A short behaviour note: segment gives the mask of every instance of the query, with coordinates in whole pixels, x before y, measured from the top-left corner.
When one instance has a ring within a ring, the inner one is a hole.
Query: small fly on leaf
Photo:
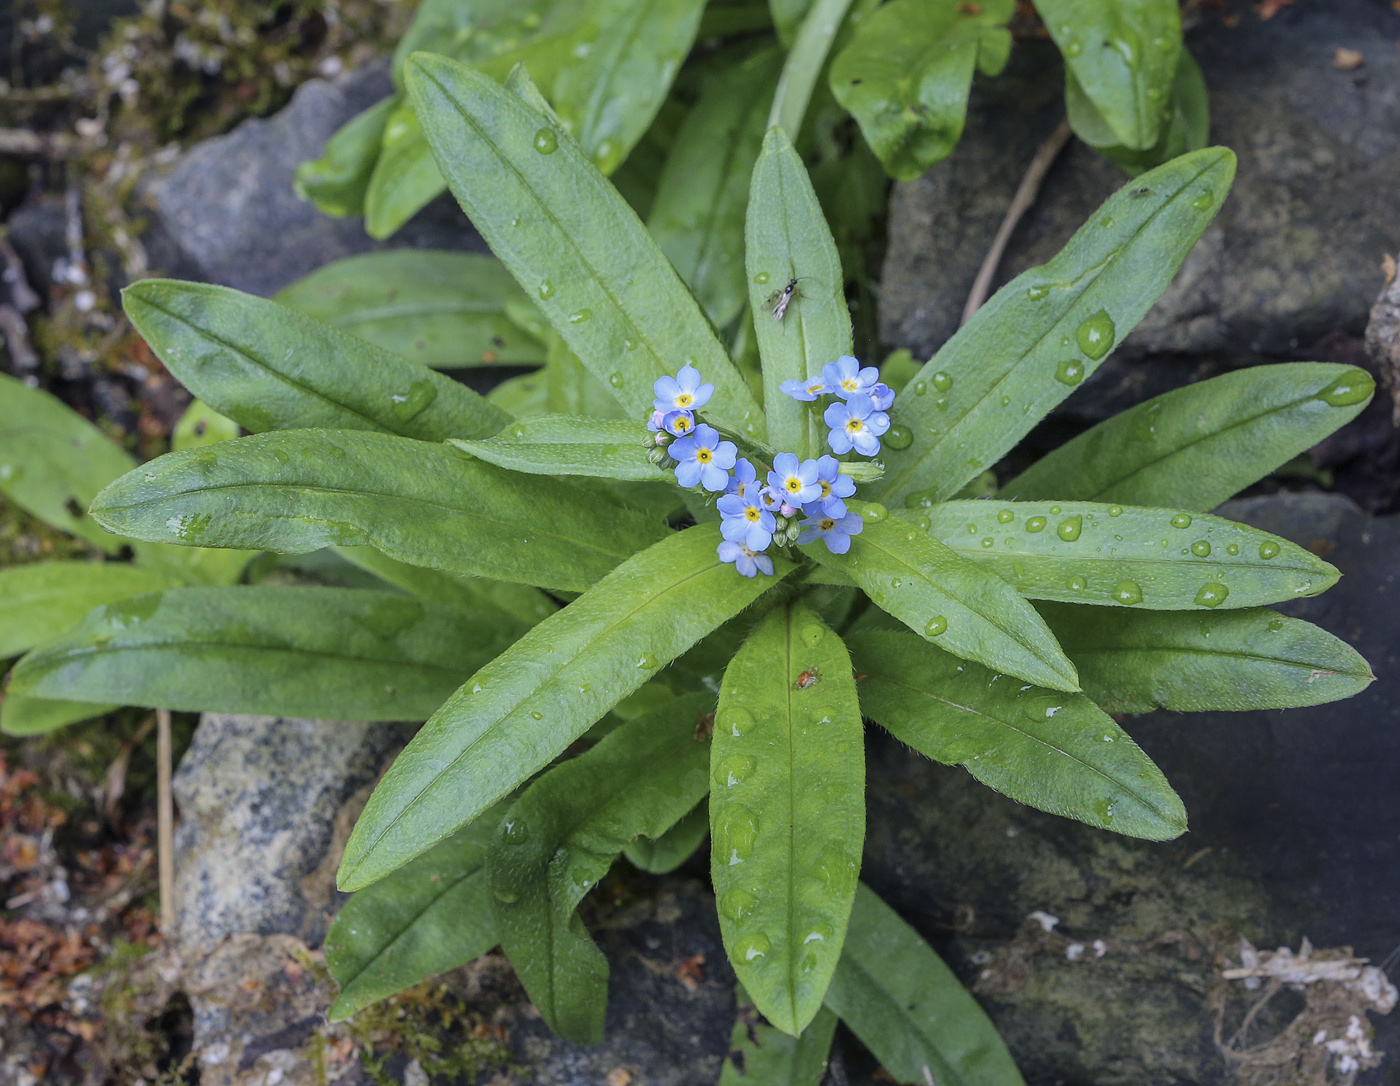
[[[799,690],[804,690],[809,688],[818,682],[820,677],[817,670],[814,668],[802,672],[799,676],[794,684],[794,689]]]
[[[1131,194],[1133,198],[1139,198],[1143,196],[1148,195],[1151,191],[1149,187],[1144,186],[1133,190]]]
[[[797,285],[801,277],[796,277],[790,279],[781,290],[773,292],[767,299],[765,305],[770,306],[774,320],[782,321],[791,302],[798,294]]]

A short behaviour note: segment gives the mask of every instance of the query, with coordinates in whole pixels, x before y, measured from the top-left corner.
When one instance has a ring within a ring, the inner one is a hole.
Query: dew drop
[[[751,775],[756,766],[756,762],[753,757],[745,755],[733,755],[723,760],[720,764],[715,775],[716,786],[731,787],[741,783]]]
[[[1282,618],[1273,618],[1268,624],[1267,629],[1271,632],[1278,632],[1282,630],[1284,626],[1284,622]]]
[[[638,659],[636,663],[636,668],[644,670],[654,670],[659,666],[656,658],[651,652],[643,652]]]
[[[1083,44],[1077,39],[1071,39],[1065,43],[1064,51],[1068,57],[1078,57],[1083,52]]]
[[[1047,521],[1046,517],[1042,516],[1034,516],[1027,519],[1025,526],[1025,530],[1030,533],[1037,533],[1041,531],[1046,527]]]
[[[595,163],[601,165],[608,162],[614,151],[615,144],[611,140],[605,139],[599,143],[593,155]]]
[[[1352,369],[1321,391],[1317,397],[1332,406],[1340,407],[1358,404],[1366,400],[1374,390],[1374,380],[1364,370]]]
[[[948,407],[948,398],[944,395],[938,395],[933,401],[936,408],[941,411],[946,411]]]
[[[505,821],[501,827],[501,836],[510,844],[522,844],[530,838],[530,831],[526,822],[522,818],[516,817]]]
[[[953,385],[954,381],[951,375],[943,371],[939,371],[934,374],[931,380],[935,389],[941,392],[946,392],[950,390]]]
[[[872,503],[864,510],[863,514],[864,520],[868,523],[878,523],[884,521],[888,515],[888,511],[885,506],[877,503]]]
[[[832,936],[834,930],[828,925],[820,922],[813,925],[812,929],[805,935],[802,941],[804,945],[813,942],[824,942]]]
[[[1089,359],[1096,361],[1103,358],[1112,348],[1116,331],[1114,323],[1105,310],[1101,310],[1085,320],[1077,329],[1076,339],[1080,349]]]
[[[1111,517],[1117,517],[1121,515],[1123,511],[1122,507],[1117,505],[1111,505],[1108,510],[1108,515]]]
[[[511,888],[499,885],[492,887],[492,891],[495,898],[500,902],[507,905],[512,904],[518,900],[518,892]]]
[[[630,338],[624,338],[623,342],[624,348],[628,351],[636,350],[637,342]]]
[[[621,373],[615,372],[608,377],[609,385],[614,388],[621,388],[623,384],[623,379]]]
[[[1228,587],[1222,584],[1212,582],[1208,582],[1201,587],[1194,600],[1196,605],[1212,608],[1220,606],[1228,595],[1229,591]]]
[[[931,530],[931,519],[927,516],[921,516],[917,519],[916,523],[919,528],[927,532],[927,531]]]
[[[408,422],[426,410],[436,398],[437,390],[429,380],[414,381],[405,393],[391,395],[391,412],[399,422]]]
[[[769,282],[770,277],[768,273],[764,272],[759,272],[754,278],[754,282],[761,285]]]
[[[531,718],[537,721],[542,719],[542,714],[538,711],[532,711],[530,714]]]
[[[1212,189],[1205,187],[1192,201],[1192,207],[1197,210],[1204,211],[1209,209],[1215,204],[1215,195]]]
[[[1015,515],[1013,511],[1009,509],[1004,509],[998,512],[997,517],[998,522],[1003,523],[1009,523],[1013,520]]]
[[[752,933],[739,939],[735,945],[733,957],[737,963],[751,963],[768,955],[771,949],[771,941],[763,933]]]
[[[1079,539],[1082,527],[1082,515],[1074,515],[1063,520],[1057,527],[1057,533],[1059,538],[1067,542],[1073,542]]]
[[[913,443],[913,433],[909,428],[901,424],[893,424],[881,440],[892,449],[899,450],[907,448]]]
[[[1135,581],[1123,581],[1115,587],[1111,595],[1113,601],[1126,605],[1132,605],[1141,603],[1143,598],[1141,588]]]
[[[534,136],[533,145],[536,151],[542,154],[550,154],[556,151],[558,146],[557,134],[550,128],[545,127],[539,129]]]
[[[921,396],[926,394],[928,387],[927,383],[922,380],[914,382],[913,389],[914,394]]]
[[[1212,551],[1211,544],[1205,540],[1199,540],[1191,544],[1190,551],[1198,557],[1204,558],[1209,556]]]
[[[924,628],[925,635],[929,637],[936,637],[946,632],[948,625],[946,617],[938,615],[930,619],[926,624]]]
[[[1260,544],[1259,549],[1259,555],[1261,559],[1267,560],[1276,557],[1280,552],[1280,548],[1278,544],[1271,539]]]
[[[1232,543],[1226,546],[1227,553],[1231,556],[1238,556],[1240,549],[1238,543]]]
[[[993,538],[989,537],[984,537],[981,541],[981,545],[985,548],[991,548],[994,544]]]
[[[538,296],[543,300],[547,300],[553,296],[555,289],[551,281],[546,279],[541,282],[537,289]]]
[[[1178,513],[1172,517],[1170,523],[1174,528],[1183,529],[1190,527],[1192,523],[1192,518],[1189,514],[1183,513]]]
[[[1084,577],[1075,575],[1071,577],[1067,582],[1067,588],[1072,591],[1079,592],[1085,591],[1087,587],[1087,583]]]
[[[748,916],[752,915],[759,903],[759,899],[748,891],[738,888],[727,890],[719,899],[719,908],[722,914],[732,921],[740,921]]]
[[[1001,406],[1005,407],[1010,406],[1011,402],[1011,397],[1008,395],[1003,395],[1000,400]]]
[[[1051,288],[1047,285],[1041,284],[1030,287],[1027,292],[1028,299],[1035,301],[1041,300],[1049,295]]]
[[[726,807],[716,830],[716,843],[722,863],[732,866],[742,863],[751,855],[759,828],[758,817],[743,805],[733,804]]]
[[[740,737],[753,727],[755,722],[753,716],[747,710],[739,708],[728,711],[723,722],[729,726],[731,737]]]
[[[1080,361],[1071,359],[1063,361],[1058,364],[1054,374],[1055,379],[1062,384],[1072,387],[1078,385],[1084,377],[1084,366]]]
[[[584,323],[591,319],[593,315],[590,309],[584,308],[569,315],[568,320],[571,323]]]
[[[897,578],[893,578],[891,582],[891,587],[894,589],[899,589],[903,583],[901,579]]]

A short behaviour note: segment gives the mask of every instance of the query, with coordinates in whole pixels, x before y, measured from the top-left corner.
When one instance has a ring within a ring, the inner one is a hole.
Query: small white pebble
[[[1105,942],[1101,939],[1095,939],[1092,944],[1095,958],[1101,958],[1106,954],[1107,946]]]
[[[1027,916],[1027,920],[1032,920],[1039,924],[1042,930],[1047,933],[1053,931],[1060,921],[1059,918],[1042,910],[1035,910]]]
[[[1077,942],[1073,942],[1066,948],[1065,953],[1066,959],[1072,962],[1079,961],[1083,956],[1086,948],[1084,944]]]
[[[1328,1033],[1326,1029],[1319,1029],[1312,1039],[1312,1045],[1315,1046],[1321,1045],[1327,1039]]]

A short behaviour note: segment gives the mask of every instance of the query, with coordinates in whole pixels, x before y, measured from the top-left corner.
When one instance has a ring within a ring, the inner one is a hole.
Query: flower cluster
[[[855,481],[834,455],[802,460],[790,452],[776,453],[769,468],[754,451],[752,459],[739,456],[739,446],[697,416],[715,391],[693,366],[685,365],[675,377],[665,376],[654,382],[654,410],[648,424],[657,449],[652,458],[659,464],[670,461],[678,485],[717,495],[723,541],[718,548],[719,557],[747,577],[774,572],[770,548],[808,545],[821,540],[832,553],[844,554],[864,525],[862,517],[847,508],[846,500],[855,494]],[[835,454],[875,455],[890,424],[888,412],[895,394],[880,381],[874,367],[860,368],[856,358],[845,356],[824,367],[821,380],[784,382],[780,390],[802,401],[817,404],[820,396],[836,395],[822,415],[829,428],[828,443]]]
[[[880,382],[876,367],[861,368],[853,356],[842,356],[836,362],[824,365],[820,380],[782,382],[780,390],[799,401],[814,402],[824,394],[839,397],[826,407],[822,417],[829,428],[827,443],[834,453],[841,454],[853,451],[865,456],[875,456],[880,450],[880,439],[888,430],[891,422],[887,413],[896,396],[888,386]]]

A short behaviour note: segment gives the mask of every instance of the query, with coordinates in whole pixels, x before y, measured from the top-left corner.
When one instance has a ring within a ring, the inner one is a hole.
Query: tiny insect
[[[1131,194],[1134,198],[1139,198],[1146,195],[1151,191],[1149,187],[1144,186],[1133,190]]]
[[[814,668],[802,672],[799,676],[794,684],[794,689],[799,690],[804,690],[809,688],[818,682],[820,677],[817,670]]]
[[[782,321],[793,298],[798,295],[797,285],[801,277],[796,277],[790,279],[780,291],[776,291],[769,296],[765,304],[771,307],[772,314],[775,320]]]

